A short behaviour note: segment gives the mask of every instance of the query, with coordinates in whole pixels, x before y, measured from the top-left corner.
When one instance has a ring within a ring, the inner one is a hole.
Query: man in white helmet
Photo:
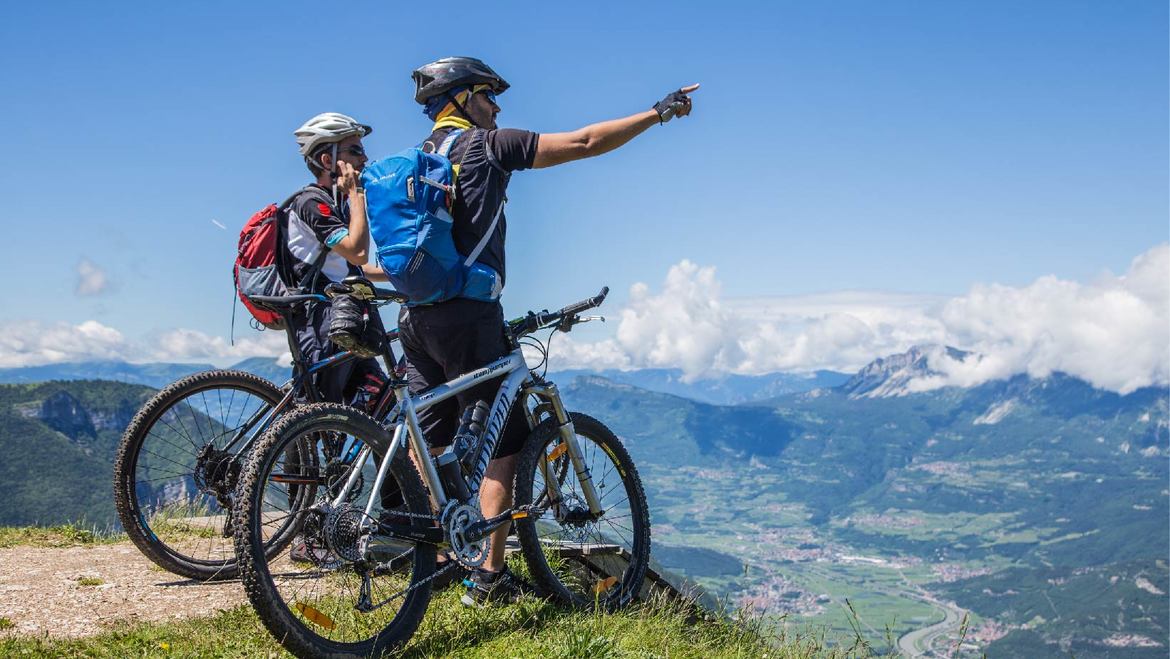
[[[330,112],[316,115],[295,131],[301,154],[316,180],[298,194],[289,206],[283,256],[286,283],[305,288],[307,292],[321,292],[329,282],[338,282],[351,275],[362,275],[368,262],[369,234],[360,174],[367,160],[361,139],[373,129],[344,114]],[[314,375],[314,385],[324,401],[346,403],[375,392],[385,378],[376,360],[371,358],[323,369]],[[320,303],[298,311],[293,322],[299,345],[310,364],[340,351],[329,338],[331,315],[330,304]],[[368,315],[377,332],[382,330],[380,318],[376,312]]]
[[[596,123],[571,132],[538,134],[530,131],[496,127],[497,99],[510,85],[483,61],[469,57],[447,57],[414,70],[415,98],[433,124],[423,150],[434,151],[456,129],[463,130],[452,143],[448,156],[458,167],[452,234],[456,248],[462,254],[476,254],[476,263],[495,272],[499,291],[505,280],[506,190],[513,172],[554,166],[606,153],[622,146],[648,129],[689,114],[695,85],[672,92],[648,110],[622,118]],[[402,307],[399,318],[400,343],[409,364],[407,374],[412,392],[420,393],[502,356],[510,350],[503,335],[503,313],[499,300],[457,298],[431,305]],[[484,517],[494,516],[510,506],[516,458],[529,432],[524,413],[511,412],[479,493]],[[476,606],[516,600],[529,586],[507,570],[503,550],[509,526],[505,525],[492,534],[487,563],[468,577],[468,592],[462,599],[465,605]],[[498,382],[494,380],[420,412],[419,419],[431,447],[451,443],[460,410],[477,399],[492,401]]]

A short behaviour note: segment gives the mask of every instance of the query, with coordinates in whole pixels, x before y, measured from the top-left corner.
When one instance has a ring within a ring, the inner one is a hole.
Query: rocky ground
[[[147,559],[131,544],[127,542],[55,549],[30,546],[22,546],[0,549],[0,617],[12,622],[0,629],[0,635],[45,635],[53,637],[76,637],[96,634],[117,623],[169,620],[208,615],[246,603],[246,596],[238,580],[210,583],[187,580],[160,569]]]

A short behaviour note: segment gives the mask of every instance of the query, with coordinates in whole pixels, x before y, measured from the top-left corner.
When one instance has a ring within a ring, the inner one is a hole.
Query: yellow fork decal
[[[568,444],[564,442],[560,442],[547,456],[547,461],[554,461],[568,451]]]

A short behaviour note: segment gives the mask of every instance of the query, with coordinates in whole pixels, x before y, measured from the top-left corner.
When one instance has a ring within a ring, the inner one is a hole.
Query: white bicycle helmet
[[[367,136],[373,131],[370,126],[359,123],[353,118],[343,114],[331,112],[315,115],[294,132],[302,155],[308,158],[320,145],[336,143],[352,135]]]

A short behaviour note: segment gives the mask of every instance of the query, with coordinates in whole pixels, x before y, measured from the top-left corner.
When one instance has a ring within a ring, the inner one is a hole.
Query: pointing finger
[[[697,84],[690,85],[686,87],[681,88],[680,91],[685,94],[689,94],[699,89],[700,84],[696,83]]]

